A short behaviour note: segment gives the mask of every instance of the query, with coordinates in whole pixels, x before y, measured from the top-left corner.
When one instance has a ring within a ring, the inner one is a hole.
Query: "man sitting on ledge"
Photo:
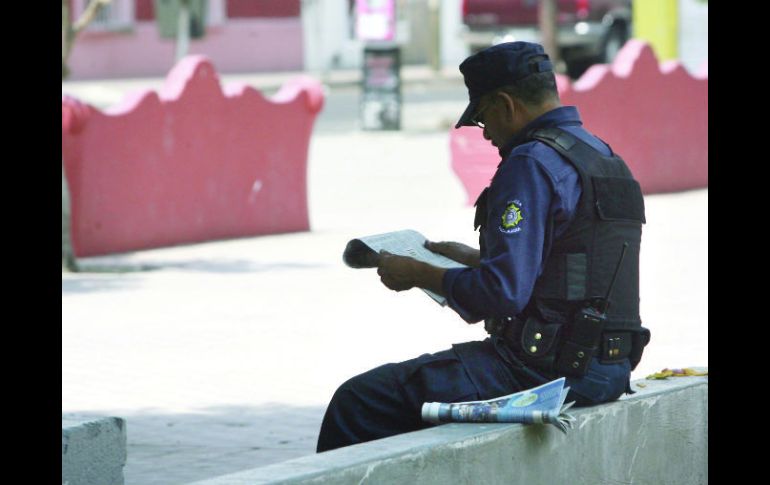
[[[641,190],[624,162],[607,145],[584,129],[576,107],[561,105],[551,62],[540,45],[515,41],[494,46],[468,57],[460,66],[471,100],[456,126],[477,126],[498,150],[502,160],[490,184],[477,199],[474,229],[480,229],[479,250],[454,242],[428,242],[425,247],[470,267],[445,270],[407,257],[382,253],[378,270],[382,283],[396,292],[419,287],[447,297],[448,305],[470,324],[484,320],[488,339],[453,345],[451,349],[395,364],[386,364],[355,377],[342,384],[331,399],[320,430],[318,452],[430,427],[420,419],[422,403],[484,400],[531,388],[565,375],[570,392],[567,398],[579,405],[592,405],[615,400],[630,389],[630,372],[639,363],[650,332],[641,326],[639,311],[639,254],[644,207]]]

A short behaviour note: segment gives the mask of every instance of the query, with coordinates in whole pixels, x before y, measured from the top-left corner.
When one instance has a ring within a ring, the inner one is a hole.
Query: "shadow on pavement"
[[[331,265],[327,264],[308,263],[285,261],[279,261],[266,263],[262,263],[246,260],[191,260],[193,261],[181,262],[155,263],[159,268],[168,269],[177,269],[193,271],[220,273],[251,273],[281,270],[298,270],[315,269]]]
[[[195,412],[176,413],[141,410],[129,413],[74,412],[62,413],[63,417],[74,418],[105,416],[118,416],[126,419],[128,459],[124,469],[125,483],[135,485],[179,485],[314,454],[318,434],[325,406],[296,406],[281,404],[265,404],[257,406],[221,406],[201,409]]]
[[[76,277],[62,278],[62,294],[88,293],[109,290],[130,290],[139,286],[139,282],[128,278],[109,278],[99,277],[80,276]]]
[[[94,262],[79,262],[79,274],[118,274],[146,272],[171,269],[215,273],[253,273],[279,270],[296,269],[300,270],[320,268],[331,265],[327,264],[308,263],[285,261],[267,262],[263,263],[242,259],[231,260],[215,259],[195,259],[186,261],[174,260],[163,261],[159,260],[153,260],[145,263],[125,262],[119,260]]]

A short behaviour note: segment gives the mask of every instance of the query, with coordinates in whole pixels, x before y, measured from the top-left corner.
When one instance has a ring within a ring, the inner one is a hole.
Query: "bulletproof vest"
[[[621,362],[628,357],[633,369],[638,364],[650,336],[649,330],[642,327],[639,312],[639,255],[642,225],[645,221],[644,204],[641,188],[622,159],[613,153],[606,156],[565,130],[553,127],[531,131],[524,140],[538,140],[553,148],[574,166],[581,180],[582,192],[571,222],[565,232],[554,240],[541,275],[537,278],[531,299],[522,313],[501,319],[493,318],[485,321],[485,328],[494,335],[501,335],[513,343],[513,352],[532,367],[549,370],[555,369],[566,375],[566,366],[575,367],[577,376],[583,375],[592,356],[597,355],[603,363]],[[607,297],[613,277],[612,289],[601,335],[586,336],[573,322],[592,299]],[[483,225],[487,211],[487,188],[479,198],[474,226]],[[480,235],[481,252],[485,255],[484,238]]]
[[[558,152],[574,166],[581,180],[582,192],[573,220],[564,234],[555,240],[542,272],[536,282],[532,298],[524,314],[535,313],[547,321],[560,324],[569,321],[575,309],[588,299],[606,296],[613,276],[617,272],[610,299],[605,330],[638,330],[642,324],[639,314],[639,256],[642,225],[645,221],[644,203],[641,188],[622,159],[615,154],[606,156],[570,133],[558,128],[547,128],[534,131],[529,136],[546,144]],[[628,244],[623,260],[618,267],[624,242]]]

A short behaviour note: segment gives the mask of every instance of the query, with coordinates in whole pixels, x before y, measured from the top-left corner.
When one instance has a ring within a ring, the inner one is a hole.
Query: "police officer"
[[[324,416],[317,447],[318,452],[429,427],[420,417],[423,402],[455,402],[488,399],[531,388],[564,375],[570,390],[568,398],[580,406],[613,401],[630,391],[629,377],[649,339],[649,331],[641,326],[639,314],[639,251],[645,209],[640,189],[624,162],[607,145],[584,129],[577,108],[560,104],[552,64],[540,45],[521,41],[499,44],[468,57],[460,66],[471,100],[456,126],[478,126],[502,157],[490,184],[477,199],[474,228],[480,230],[479,250],[456,242],[428,242],[425,247],[464,264],[469,268],[442,269],[410,258],[383,253],[377,270],[383,284],[396,292],[418,287],[446,296],[449,306],[470,324],[484,320],[489,339],[453,345],[449,350],[421,356],[405,362],[380,366],[345,382],[335,393]]]

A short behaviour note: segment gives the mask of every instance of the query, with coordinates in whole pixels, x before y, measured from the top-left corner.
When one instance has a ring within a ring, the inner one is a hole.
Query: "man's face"
[[[492,145],[499,148],[509,139],[512,134],[510,130],[506,125],[505,120],[507,107],[504,103],[503,97],[497,93],[492,93],[481,98],[477,114],[471,119],[477,126],[483,129],[483,134],[484,138],[491,141]]]

